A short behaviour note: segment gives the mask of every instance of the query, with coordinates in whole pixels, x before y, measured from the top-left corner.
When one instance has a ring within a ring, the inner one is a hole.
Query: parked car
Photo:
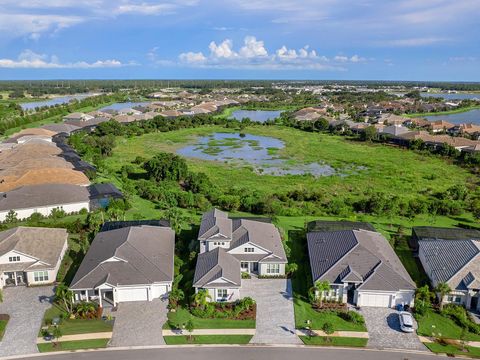
[[[410,312],[402,311],[397,315],[399,315],[400,327],[403,332],[409,333],[414,332],[414,326],[413,317]]]

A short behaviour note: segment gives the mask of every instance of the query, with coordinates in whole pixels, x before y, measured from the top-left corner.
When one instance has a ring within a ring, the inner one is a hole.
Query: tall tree
[[[450,287],[447,283],[443,282],[439,283],[438,283],[434,290],[437,294],[439,301],[440,310],[441,309],[443,309],[443,300],[445,296],[451,292],[451,288]]]

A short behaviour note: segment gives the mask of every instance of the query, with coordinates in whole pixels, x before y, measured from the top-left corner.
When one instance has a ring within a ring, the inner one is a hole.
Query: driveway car
[[[404,332],[409,333],[414,332],[414,324],[412,315],[408,312],[404,311],[400,312],[399,311],[398,317],[399,315],[400,329]]]

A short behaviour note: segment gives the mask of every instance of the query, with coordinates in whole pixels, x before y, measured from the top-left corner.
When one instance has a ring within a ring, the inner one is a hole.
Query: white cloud
[[[60,62],[56,55],[49,56],[45,54],[39,54],[27,49],[20,53],[17,59],[5,59],[7,58],[0,59],[0,68],[9,68],[52,69],[78,68],[79,69],[104,68],[110,68],[136,65],[132,62],[126,64],[114,59],[102,60],[98,60],[94,62],[79,61],[75,62],[63,63]]]
[[[307,45],[299,49],[289,49],[285,45],[269,54],[264,42],[253,36],[246,36],[244,40],[244,45],[236,52],[232,39],[226,39],[219,43],[212,41],[209,46],[210,53],[207,55],[201,52],[186,52],[179,55],[180,63],[187,66],[210,68],[260,69],[281,70],[291,69],[298,70],[304,69],[327,70],[345,70],[344,63],[358,63],[368,60],[358,55],[354,55],[350,57],[344,56],[338,56],[332,59],[318,53]]]
[[[451,41],[451,39],[444,37],[415,37],[413,38],[395,39],[384,41],[377,42],[378,45],[386,46],[399,47],[414,47],[432,45],[439,43],[443,43]]]

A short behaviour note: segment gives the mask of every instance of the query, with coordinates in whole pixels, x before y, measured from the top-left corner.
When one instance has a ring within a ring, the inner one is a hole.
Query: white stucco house
[[[24,227],[18,227],[0,232],[0,288],[27,285],[27,286],[52,284],[56,281],[57,273],[60,267],[62,259],[67,249],[67,241],[68,235],[66,229],[52,228]]]
[[[217,209],[213,209],[203,215],[198,236],[200,248],[193,284],[196,290],[205,289],[209,292],[212,301],[234,301],[240,298],[241,280],[241,273],[247,273],[255,276],[268,277],[275,277],[284,276],[287,259],[278,229],[271,223],[246,218],[236,219],[229,218],[228,214]]]
[[[387,240],[379,233],[361,229],[322,232],[317,230],[307,233],[308,250],[313,282],[329,282],[330,290],[321,296],[330,299],[358,306],[379,307],[394,307],[399,304],[413,306],[416,286]]]
[[[149,301],[166,296],[172,288],[174,265],[175,232],[169,227],[145,225],[131,226],[126,222],[126,226],[98,233],[93,241],[70,286],[76,301],[96,301],[102,307],[113,307],[123,302]]]

